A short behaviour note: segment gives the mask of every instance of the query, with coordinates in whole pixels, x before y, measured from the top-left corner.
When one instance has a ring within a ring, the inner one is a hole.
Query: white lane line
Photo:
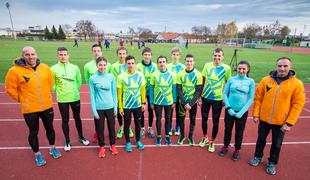
[[[308,112],[310,112],[310,110],[309,110],[305,108],[302,109]]]
[[[4,147],[0,147],[0,150],[29,150],[32,148],[28,146],[2,146]],[[174,144],[169,146],[167,145],[159,145],[161,146],[153,145],[145,145],[146,148],[160,148],[179,147],[191,147],[191,146],[187,144],[179,145]],[[290,141],[288,142],[284,142],[281,144],[286,145],[306,145],[310,144],[310,141]],[[73,149],[89,149],[98,148],[98,146],[72,146]],[[242,145],[247,146],[255,146],[256,144],[255,142],[249,143],[242,143]],[[40,146],[40,149],[48,149],[51,147],[49,146]],[[117,148],[125,148],[125,145],[116,145]],[[219,146],[223,146],[223,143],[216,143],[215,145]],[[62,146],[57,146],[55,147],[61,149],[64,147]],[[109,148],[111,146],[106,145],[105,148]],[[193,146],[199,147],[198,143]],[[271,142],[267,142],[268,145],[271,145]],[[137,147],[134,145],[132,145],[132,147]]]

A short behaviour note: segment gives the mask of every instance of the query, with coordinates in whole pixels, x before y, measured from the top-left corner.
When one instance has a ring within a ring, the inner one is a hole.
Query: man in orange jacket
[[[258,131],[258,135],[254,158],[249,161],[249,165],[256,166],[263,162],[263,151],[266,144],[266,139],[271,129],[272,132],[272,143],[266,171],[267,173],[272,175],[276,174],[276,168],[275,166],[278,162],[282,143],[286,132],[290,131],[292,127],[296,122],[300,114],[305,103],[305,96],[303,83],[298,79],[296,78],[295,73],[291,68],[292,66],[291,59],[287,57],[280,57],[276,63],[276,71],[272,71],[269,76],[263,78],[259,84],[255,93],[253,113],[253,119],[256,124],[259,120]]]
[[[14,66],[8,70],[5,80],[5,86],[7,94],[15,100],[20,103],[23,116],[29,129],[28,141],[35,155],[35,162],[38,167],[47,164],[39,150],[38,136],[39,126],[39,118],[41,118],[43,122],[48,140],[51,147],[49,153],[55,158],[61,157],[61,153],[57,151],[54,145],[55,143],[55,132],[53,126],[53,121],[54,115],[51,92],[53,85],[53,76],[51,70],[47,65],[40,63],[40,61],[37,57],[37,53],[33,47],[28,46],[23,48],[22,53],[22,58],[15,60]]]

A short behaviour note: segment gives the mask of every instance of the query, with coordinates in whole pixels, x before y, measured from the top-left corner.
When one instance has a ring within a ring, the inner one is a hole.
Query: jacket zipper
[[[272,121],[274,113],[275,106],[277,98],[277,97],[279,90],[280,85],[278,85],[277,88],[275,96],[273,103],[272,108],[270,119],[270,123],[271,125]]]
[[[35,71],[36,80],[38,88],[38,93],[39,93],[41,108],[43,112],[44,110],[43,99],[41,91],[40,86],[39,78],[37,72]]]

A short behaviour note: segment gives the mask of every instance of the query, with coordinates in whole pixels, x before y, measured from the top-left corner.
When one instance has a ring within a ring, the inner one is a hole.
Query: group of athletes
[[[142,62],[138,61],[134,56],[128,55],[127,49],[121,46],[117,50],[118,61],[111,65],[102,55],[101,45],[96,44],[91,47],[93,59],[84,65],[84,78],[89,87],[91,108],[95,124],[95,130],[92,142],[98,142],[99,148],[98,156],[101,158],[105,157],[104,125],[106,120],[109,133],[110,150],[113,155],[119,154],[115,144],[115,138],[120,138],[124,135],[126,140],[125,149],[128,153],[132,151],[132,146],[130,138],[135,136],[137,149],[143,150],[144,146],[140,139],[148,136],[154,139],[154,143],[159,146],[162,144],[162,138],[168,146],[172,144],[170,136],[180,136],[176,144],[181,145],[187,141],[190,146],[196,145],[193,138],[196,121],[197,107],[201,107],[202,127],[203,136],[198,144],[201,148],[207,146],[209,152],[215,152],[215,142],[218,132],[221,112],[224,104],[225,108],[225,116],[224,145],[219,152],[219,156],[225,156],[228,152],[233,127],[235,123],[235,149],[232,155],[232,160],[238,160],[249,109],[254,99],[253,118],[254,122],[259,122],[258,135],[254,158],[248,162],[255,167],[263,161],[263,152],[268,134],[272,130],[272,144],[266,170],[267,174],[275,174],[284,135],[296,122],[305,102],[305,96],[302,82],[296,78],[295,73],[291,68],[291,59],[287,57],[279,58],[276,62],[276,70],[262,80],[255,91],[255,81],[249,77],[250,65],[247,61],[239,61],[237,68],[237,75],[231,78],[231,67],[223,63],[224,53],[221,48],[216,48],[213,52],[213,61],[205,64],[201,73],[195,67],[195,57],[190,54],[185,55],[184,61],[185,65],[180,62],[181,54],[180,48],[176,47],[171,50],[172,63],[168,63],[168,58],[162,55],[153,60],[151,48],[145,47],[142,51]],[[69,107],[71,107],[78,135],[78,140],[85,145],[91,144],[84,136],[80,114],[80,89],[82,82],[81,72],[77,66],[69,62],[69,54],[67,48],[60,46],[57,50],[58,63],[50,68],[39,60],[33,47],[23,47],[22,57],[15,60],[14,66],[8,71],[5,82],[6,93],[20,103],[23,115],[29,130],[28,141],[35,154],[35,161],[37,166],[42,166],[47,163],[39,150],[38,135],[40,117],[43,122],[49,143],[51,147],[49,153],[55,158],[61,157],[61,153],[55,148],[55,132],[53,126],[54,113],[52,103],[51,88],[55,92],[62,119],[62,128],[65,139],[64,151],[71,151],[71,143],[69,133]],[[209,110],[212,109],[212,135],[207,136]],[[185,115],[189,113],[189,133],[185,134]],[[162,135],[162,114],[164,110],[164,135]],[[173,111],[176,115],[175,128],[172,127]],[[148,115],[148,127],[145,126],[145,114],[146,110]],[[115,132],[115,120],[117,116],[119,129]],[[134,132],[131,127],[132,115],[134,120]],[[153,119],[155,119],[156,133],[153,129]]]

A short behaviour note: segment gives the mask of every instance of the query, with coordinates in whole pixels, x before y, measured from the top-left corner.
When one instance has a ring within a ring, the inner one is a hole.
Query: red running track
[[[27,140],[28,131],[26,126],[22,119],[19,106],[6,95],[2,86],[0,86],[0,171],[0,179],[84,179],[88,178],[95,179],[103,178],[112,179],[212,179],[272,179],[310,179],[309,167],[310,161],[310,154],[307,152],[310,147],[310,84],[306,86],[307,102],[303,112],[297,124],[285,137],[284,144],[282,148],[279,165],[277,166],[278,174],[273,177],[265,173],[266,162],[258,167],[251,167],[246,162],[253,156],[257,134],[257,125],[253,123],[250,114],[244,134],[244,143],[241,153],[241,159],[235,163],[230,158],[232,154],[233,148],[230,148],[230,152],[224,157],[220,157],[216,154],[220,148],[223,141],[223,120],[221,120],[216,149],[216,153],[209,153],[206,148],[183,146],[176,146],[168,147],[164,145],[159,147],[154,147],[154,139],[147,137],[141,141],[147,146],[144,151],[138,151],[135,147],[132,153],[126,153],[123,147],[125,143],[124,137],[116,142],[119,147],[119,155],[113,156],[107,151],[106,157],[102,159],[97,158],[97,144],[92,143],[90,146],[86,147],[77,142],[77,133],[72,119],[70,126],[70,135],[74,148],[69,152],[64,152],[62,148],[64,142],[64,138],[62,133],[60,116],[57,105],[54,106],[55,114],[55,120],[54,125],[56,133],[56,145],[60,147],[63,155],[60,159],[55,160],[50,157],[47,150],[48,144],[42,124],[41,123],[39,137],[41,150],[47,161],[47,165],[41,168],[36,167],[34,161],[32,152],[29,147]],[[84,134],[87,138],[91,138],[94,130],[94,124],[90,110],[88,89],[84,86],[81,91],[82,113]],[[200,110],[197,114],[195,134],[194,139],[197,144],[202,135]],[[266,158],[268,156],[270,145],[267,145],[265,149]],[[105,133],[105,141],[108,146],[108,137],[106,128]],[[173,144],[177,143],[177,137],[172,137]],[[212,125],[210,125],[208,131],[210,135]]]

